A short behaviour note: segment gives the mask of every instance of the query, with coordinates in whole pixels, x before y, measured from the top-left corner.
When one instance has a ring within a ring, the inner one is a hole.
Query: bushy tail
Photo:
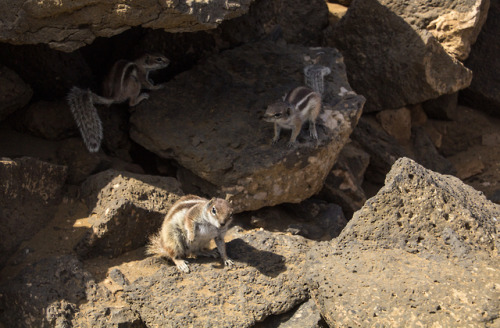
[[[325,76],[331,73],[331,69],[325,66],[316,64],[317,65],[309,65],[304,68],[305,84],[312,89],[317,92],[322,96],[324,92],[324,76]]]
[[[70,91],[67,97],[68,104],[82,136],[84,143],[90,152],[96,152],[99,150],[103,136],[102,124],[97,112],[97,110],[94,105],[93,93],[89,90],[84,90],[74,86]]]
[[[162,243],[161,236],[159,232],[157,234],[151,235],[148,243],[146,247],[146,254],[151,255],[167,256],[166,255],[166,253]]]

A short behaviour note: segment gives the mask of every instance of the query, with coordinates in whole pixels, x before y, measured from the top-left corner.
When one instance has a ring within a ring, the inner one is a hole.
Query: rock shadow
[[[238,238],[226,243],[228,255],[238,266],[238,262],[242,262],[257,269],[261,273],[267,276],[274,278],[287,269],[286,264],[286,258],[283,256],[275,253],[271,251],[261,250],[254,247],[242,239]]]

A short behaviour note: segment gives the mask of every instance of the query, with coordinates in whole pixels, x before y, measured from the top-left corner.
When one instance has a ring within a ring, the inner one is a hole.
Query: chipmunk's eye
[[[164,60],[160,57],[157,57],[156,61],[158,62],[162,62]]]
[[[281,113],[277,113],[273,116],[278,118],[282,116],[282,114]]]
[[[213,206],[211,211],[213,215],[216,215],[217,213],[215,205],[214,208]]]

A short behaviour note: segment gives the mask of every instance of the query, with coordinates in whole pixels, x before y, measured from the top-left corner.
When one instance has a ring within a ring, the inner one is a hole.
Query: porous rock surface
[[[397,109],[409,104],[415,104],[463,89],[470,85],[473,73],[457,59],[465,59],[484,22],[489,4],[489,0],[467,1],[435,1],[431,4],[427,1],[404,2],[389,0],[368,0],[354,2],[347,13],[335,27],[326,34],[328,45],[333,45],[343,52],[348,70],[349,80],[356,91],[366,96],[368,100],[364,111],[376,111],[384,109]]]
[[[81,186],[81,195],[86,201],[92,213],[90,220],[92,227],[84,238],[77,246],[78,255],[87,256],[102,255],[115,256],[144,245],[149,235],[159,229],[168,210],[183,194],[179,184],[176,178],[145,175],[116,171],[111,169],[89,177]]]
[[[338,238],[329,244],[320,244],[314,247],[309,254],[309,263],[312,294],[329,326],[429,326],[437,322],[444,326],[480,326],[498,324],[500,301],[498,289],[500,278],[498,251],[498,218],[500,214],[500,207],[490,202],[479,192],[464,184],[457,178],[432,172],[405,157],[395,163],[386,180],[386,185],[357,212]]]
[[[16,249],[22,241],[30,238],[52,218],[56,207],[61,200],[63,186],[67,176],[67,167],[52,164],[28,157],[23,157],[18,159],[0,158],[0,222],[0,237],[0,268],[4,265],[8,258]]]
[[[251,210],[286,202],[297,203],[317,193],[360,116],[365,99],[350,90],[341,54],[333,48],[308,48],[265,41],[244,45],[211,58],[166,84],[165,88],[155,93],[148,101],[137,106],[131,117],[131,136],[133,140],[163,158],[173,158],[200,181],[189,181],[190,185],[197,183],[202,192],[224,198],[229,194],[236,212]],[[270,145],[273,134],[273,124],[260,120],[266,107],[292,89],[304,83],[303,68],[314,60],[319,60],[332,69],[332,74],[325,77],[325,91],[322,112],[317,124],[319,139],[317,143],[308,136],[305,127],[297,140],[297,146],[291,149],[285,147],[291,131],[283,130],[278,145]]]
[[[187,0],[158,2],[153,0],[146,0],[123,3],[122,1],[89,1],[85,0],[69,1],[23,1],[7,0],[0,3],[0,41],[16,44],[33,44],[44,43],[55,49],[67,52],[73,51],[92,42],[97,37],[110,37],[118,34],[132,27],[141,26],[146,28],[163,29],[169,32],[191,32],[214,28],[224,20],[240,16],[248,11],[251,0],[230,0],[189,1]]]
[[[307,299],[307,289],[305,283],[304,266],[307,244],[304,238],[269,233],[265,231],[257,231],[250,234],[245,234],[227,244],[228,254],[235,262],[235,268],[229,269],[221,268],[220,260],[208,259],[192,260],[190,264],[191,274],[181,274],[175,266],[162,262],[141,261],[140,266],[153,265],[159,269],[152,275],[140,278],[124,288],[124,300],[138,313],[147,326],[177,327],[182,326],[241,327],[249,327],[268,316],[286,312]]]
[[[45,258],[28,266],[15,277],[0,286],[0,320],[10,326],[101,327],[117,326],[138,327],[177,327],[182,326],[251,327],[269,317],[292,311],[310,297],[329,326],[338,327],[391,326],[431,326],[437,322],[444,326],[496,326],[500,317],[498,237],[500,207],[486,200],[484,196],[456,178],[435,173],[406,158],[397,160],[388,176],[385,187],[356,213],[338,238],[328,242],[315,242],[302,237],[262,230],[244,231],[236,226],[228,232],[227,252],[236,264],[231,268],[224,267],[219,259],[205,258],[189,259],[190,273],[182,273],[168,260],[156,257],[145,257],[143,248],[109,261],[100,260],[102,273],[90,274],[91,263],[84,265],[72,255]],[[121,243],[127,243],[128,239],[124,236]]]

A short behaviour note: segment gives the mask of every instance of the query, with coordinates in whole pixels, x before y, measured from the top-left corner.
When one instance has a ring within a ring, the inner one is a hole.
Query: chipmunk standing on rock
[[[166,57],[160,54],[147,54],[134,61],[119,60],[115,63],[103,83],[103,97],[96,94],[88,89],[84,90],[75,86],[70,91],[67,98],[71,111],[80,131],[85,144],[90,152],[98,152],[103,137],[102,124],[94,104],[100,104],[108,106],[115,103],[121,103],[128,100],[130,106],[135,106],[143,100],[150,98],[147,93],[141,93],[141,89],[157,90],[163,87],[162,85],[154,85],[149,78],[149,72],[167,67],[170,62]]]
[[[184,272],[189,272],[187,261],[181,258],[191,254],[217,257],[219,252],[226,266],[231,266],[235,263],[227,257],[224,236],[231,221],[232,209],[229,203],[225,200],[218,198],[213,198],[209,200],[193,195],[188,195],[180,198],[172,207],[168,212],[165,218],[160,231],[150,237],[150,241],[147,247],[146,253],[152,255],[156,255],[168,257],[174,262],[178,269]],[[207,247],[212,239],[214,239],[218,250],[207,251]]]
[[[305,121],[309,121],[310,136],[317,140],[318,138],[315,122],[321,108],[321,95],[308,87],[300,86],[290,91],[283,99],[268,106],[264,116],[265,121],[274,123],[274,137],[271,142],[275,144],[279,139],[281,128],[293,130],[287,147],[293,147],[298,136]]]

